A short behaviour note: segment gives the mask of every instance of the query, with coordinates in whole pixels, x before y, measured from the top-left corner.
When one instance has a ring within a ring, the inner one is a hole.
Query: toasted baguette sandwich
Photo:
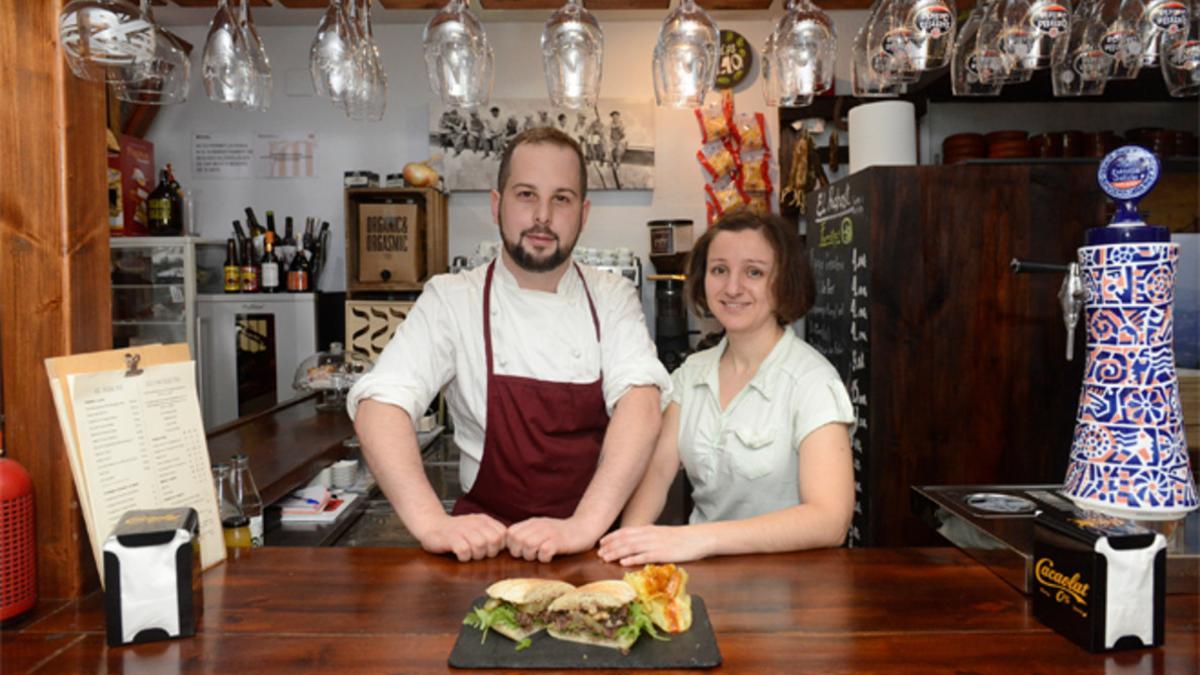
[[[666,639],[658,635],[651,621],[637,600],[637,593],[627,582],[619,580],[606,580],[587,584],[560,596],[549,606],[547,631],[553,638],[614,648],[626,653],[644,630],[655,639]]]
[[[486,640],[487,631],[491,629],[517,642],[522,642],[545,627],[547,608],[557,598],[574,589],[572,585],[563,581],[532,578],[514,578],[495,582],[485,590],[489,598],[482,607],[475,608],[464,618],[464,623],[480,629]]]
[[[691,597],[687,593],[688,574],[684,569],[673,564],[658,565],[648,564],[640,571],[626,573],[624,578],[637,592],[639,600],[645,608],[654,624],[670,633],[680,633],[689,629],[692,623],[692,606]]]

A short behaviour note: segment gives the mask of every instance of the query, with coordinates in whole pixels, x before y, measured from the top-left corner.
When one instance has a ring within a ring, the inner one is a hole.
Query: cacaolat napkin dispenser
[[[1045,510],[1035,515],[1033,551],[1034,559],[1033,609],[1036,619],[1088,650],[1093,652],[1162,645],[1164,632],[1164,601],[1166,581],[1166,542],[1163,536],[1125,519],[1074,508],[1065,511]]]
[[[185,507],[153,510],[130,510],[123,515],[104,545],[105,604],[108,646],[114,646],[192,636],[196,627],[197,601],[195,592],[199,585],[200,566],[198,532],[198,516],[195,509]]]

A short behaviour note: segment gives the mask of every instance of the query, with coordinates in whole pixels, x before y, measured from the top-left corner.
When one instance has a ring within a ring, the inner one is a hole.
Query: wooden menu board
[[[200,522],[201,565],[206,569],[225,559],[226,553],[196,388],[194,362],[190,360],[187,344],[145,346],[46,359],[45,363],[60,424],[93,553],[103,583],[102,546],[126,510],[191,507],[197,510]]]

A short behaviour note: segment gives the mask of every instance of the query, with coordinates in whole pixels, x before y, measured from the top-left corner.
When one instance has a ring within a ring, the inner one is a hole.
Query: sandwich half
[[[637,591],[623,580],[605,580],[587,584],[560,596],[549,606],[547,631],[553,638],[619,649],[626,653],[644,630],[655,639],[668,639],[659,636],[645,611],[637,599]]]
[[[473,626],[483,631],[485,640],[488,629],[493,630],[519,643],[547,626],[546,615],[549,605],[557,598],[574,589],[571,584],[556,580],[529,578],[514,578],[495,582],[485,590],[489,598],[482,607],[474,608],[464,620],[465,624]]]

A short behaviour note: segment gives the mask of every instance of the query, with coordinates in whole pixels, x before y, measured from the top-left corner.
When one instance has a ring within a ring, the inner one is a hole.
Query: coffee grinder
[[[690,352],[688,336],[688,319],[687,304],[684,297],[686,279],[685,268],[687,258],[692,246],[692,231],[693,221],[686,219],[663,219],[649,221],[647,225],[650,231],[651,247],[650,259],[657,273],[646,277],[655,284],[655,341],[659,359],[670,372],[679,366]]]

